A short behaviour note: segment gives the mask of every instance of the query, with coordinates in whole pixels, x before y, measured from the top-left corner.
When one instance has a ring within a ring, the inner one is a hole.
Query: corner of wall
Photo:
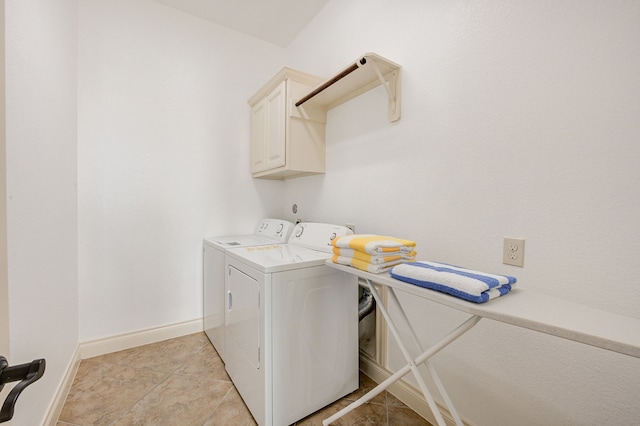
[[[42,425],[49,426],[55,426],[61,413],[79,367],[81,359],[80,354],[80,346],[78,345],[67,367],[66,371],[60,384],[51,402],[45,418]]]

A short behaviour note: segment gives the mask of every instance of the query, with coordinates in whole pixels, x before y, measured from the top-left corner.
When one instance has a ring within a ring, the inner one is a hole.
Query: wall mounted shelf
[[[393,122],[400,118],[401,108],[401,78],[402,70],[401,66],[374,53],[366,53],[349,66],[345,68],[301,98],[295,103],[295,107],[302,107],[321,108],[327,111],[382,84],[388,94],[389,112],[389,120]]]

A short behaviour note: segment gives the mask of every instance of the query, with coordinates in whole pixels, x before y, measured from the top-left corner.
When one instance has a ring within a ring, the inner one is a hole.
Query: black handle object
[[[0,410],[0,423],[8,421],[13,417],[14,409],[17,399],[22,391],[28,386],[42,377],[44,373],[46,365],[45,359],[41,359],[35,360],[30,363],[23,364],[9,367],[5,357],[0,356],[0,389],[1,391],[5,384],[11,382],[20,381],[10,392]]]

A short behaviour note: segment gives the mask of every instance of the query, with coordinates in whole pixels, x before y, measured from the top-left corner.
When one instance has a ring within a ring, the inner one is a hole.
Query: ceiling
[[[329,0],[154,0],[165,5],[200,17],[218,24],[281,46],[286,47],[326,4]]]

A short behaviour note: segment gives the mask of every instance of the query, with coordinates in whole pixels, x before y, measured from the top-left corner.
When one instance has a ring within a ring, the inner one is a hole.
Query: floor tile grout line
[[[108,365],[113,367],[130,369],[135,371],[137,377],[139,371],[144,371],[144,369],[137,368],[119,364],[111,362],[98,361],[100,365]],[[109,379],[110,375],[102,373],[100,373],[97,377],[93,377],[101,382],[105,382]],[[62,422],[65,424],[76,426],[83,426],[80,424],[71,422],[63,420],[61,420],[58,417],[57,422]],[[76,384],[76,380],[81,382],[86,379],[87,374],[81,378],[77,378],[77,373],[71,388]],[[139,398],[133,405],[127,406],[124,412],[128,412],[133,406],[139,402]],[[160,383],[167,379],[171,374],[164,372],[154,372],[156,373],[167,374]],[[114,420],[108,423],[111,424],[122,416],[122,414]]]
[[[174,369],[169,372],[165,370],[156,369],[152,367],[143,367],[135,366],[135,359],[128,362],[111,361],[107,360],[95,360],[94,362],[120,368],[129,368],[137,372],[148,372],[157,373],[165,375],[163,379],[150,389],[143,395],[131,404],[127,404],[127,406],[121,414],[108,424],[113,424],[123,417],[126,414],[130,412],[133,408],[147,397],[151,393],[164,383],[174,376],[184,377],[193,376],[188,374],[180,374],[176,372],[181,368],[181,364],[177,364]],[[194,346],[194,354],[201,352],[206,348],[206,342],[204,342],[198,346]],[[165,343],[169,343],[171,339],[161,342],[163,343],[159,349],[161,349],[167,346]],[[216,381],[233,384],[225,380],[216,380]],[[71,426],[76,426],[72,423],[67,423]],[[130,350],[128,348],[122,352]]]
[[[236,386],[231,383],[232,385],[226,393],[219,401],[209,414],[202,424],[203,425],[205,425],[213,416],[216,411],[234,389],[235,387]]]
[[[125,415],[131,411],[136,405],[140,403],[150,394],[160,386],[175,376],[182,377],[186,377],[193,376],[193,374],[183,374],[177,373],[181,366],[179,365],[171,372],[161,371],[150,368],[143,367],[143,368],[136,367],[129,365],[122,365],[118,364],[118,366],[123,367],[131,368],[137,371],[149,371],[157,373],[167,374],[166,377],[138,399],[135,403],[128,408],[119,416],[110,423],[113,424],[123,417]],[[216,381],[226,383],[230,383],[232,386],[229,390],[225,396],[230,392],[233,386],[232,382],[214,379]],[[207,346],[204,344],[195,352],[201,352]],[[215,409],[211,411],[211,415]]]
[[[385,407],[386,421],[386,425],[389,426],[390,422],[389,415],[389,394],[385,389]]]
[[[112,425],[129,412],[138,404],[148,395],[159,386],[169,380],[169,378],[174,374],[168,373],[166,377],[154,386],[147,392],[142,396],[135,401],[132,405],[127,408],[117,417],[112,421],[111,420],[110,425]]]

